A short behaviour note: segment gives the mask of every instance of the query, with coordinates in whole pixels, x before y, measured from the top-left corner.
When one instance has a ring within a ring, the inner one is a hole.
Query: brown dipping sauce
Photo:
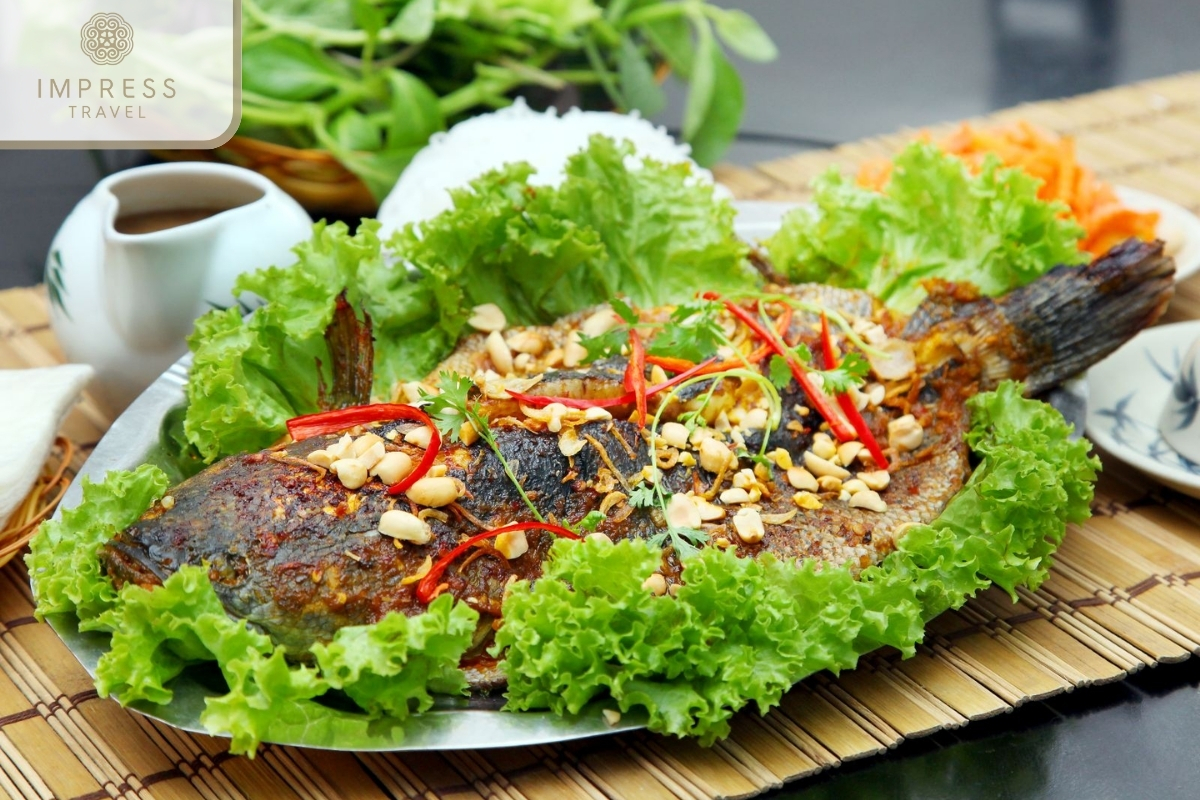
[[[177,209],[136,213],[118,217],[114,223],[115,231],[124,234],[146,234],[181,226],[206,219],[228,209],[222,208],[185,208]]]

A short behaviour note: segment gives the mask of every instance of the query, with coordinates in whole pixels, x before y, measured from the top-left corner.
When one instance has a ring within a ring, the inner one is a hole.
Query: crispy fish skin
[[[375,622],[391,610],[413,615],[422,611],[411,577],[484,523],[489,528],[530,518],[498,458],[483,444],[445,444],[438,461],[467,488],[467,495],[445,510],[447,519],[428,516],[434,539],[427,545],[398,544],[374,531],[381,514],[391,508],[408,508],[407,500],[390,496],[378,480],[352,491],[303,460],[308,453],[334,442],[332,434],[223,460],[171,490],[175,505],[168,511],[158,504],[104,547],[102,562],[115,583],[158,584],[183,564],[207,564],[217,595],[232,616],[246,619],[302,660],[313,643],[328,641],[340,627]],[[760,544],[739,544],[739,554],[770,552],[784,558],[813,558],[858,569],[883,559],[907,524],[932,521],[962,486],[971,468],[964,438],[969,422],[965,400],[1011,374],[1038,387],[1108,353],[1161,313],[1172,291],[1171,264],[1156,244],[1125,245],[1091,266],[1055,270],[1043,285],[993,301],[937,291],[909,320],[891,318],[866,293],[822,287],[794,287],[786,291],[856,316],[876,316],[915,342],[920,376],[902,399],[863,413],[877,440],[886,441],[888,420],[911,412],[925,427],[925,441],[914,451],[895,454],[884,513],[853,508],[830,498],[818,509],[797,509],[792,488],[779,470],[773,472],[758,506],[764,516],[796,513],[788,520],[772,524]],[[558,437],[511,402],[488,405],[497,443],[536,505],[548,519],[577,520],[628,488],[651,455],[639,427],[620,418],[583,424],[576,431],[588,444],[570,459],[560,453]],[[447,591],[481,612],[481,642],[501,611],[505,583],[513,577],[536,580],[554,536],[529,531],[529,552],[509,561],[487,544],[446,572]],[[783,395],[784,419],[767,446],[785,448],[798,463],[821,421],[814,412],[800,413],[807,400],[795,383]],[[616,502],[598,529],[615,539],[652,536],[666,525],[659,511]],[[681,464],[662,473],[671,492],[713,493],[718,475]],[[537,389],[579,384],[607,394],[621,370],[603,367],[592,372],[549,375]],[[504,680],[496,664],[480,658],[468,673],[474,686],[485,689]],[[738,541],[730,514],[704,526],[714,540]],[[1058,332],[1046,317],[1053,302],[1068,309],[1069,325],[1088,327]],[[797,314],[791,336],[815,343],[813,317]],[[450,359],[461,367],[480,358],[470,342]],[[412,423],[384,423],[375,433],[406,432]],[[679,565],[672,554],[663,567],[670,581],[678,578]],[[399,437],[388,448],[421,454]],[[1060,345],[1086,345],[1085,355]],[[760,443],[747,435],[749,450]]]

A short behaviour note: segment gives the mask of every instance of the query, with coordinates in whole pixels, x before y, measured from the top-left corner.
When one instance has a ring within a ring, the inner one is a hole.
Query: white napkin
[[[0,370],[0,528],[24,499],[35,482],[51,448],[62,421],[95,372],[90,366],[70,364],[54,367],[12,370]]]

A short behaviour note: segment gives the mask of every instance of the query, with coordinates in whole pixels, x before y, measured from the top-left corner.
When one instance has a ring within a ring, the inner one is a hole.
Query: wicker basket
[[[236,136],[218,150],[173,150],[155,151],[155,156],[172,161],[190,160],[221,161],[253,170],[270,179],[295,199],[311,214],[351,217],[375,215],[379,203],[360,179],[346,169],[327,151],[316,149],[299,149],[242,136]]]
[[[0,566],[9,562],[31,539],[41,523],[50,516],[65,493],[74,475],[71,469],[71,462],[76,449],[69,439],[59,436],[46,463],[29,493],[7,521],[0,520]]]

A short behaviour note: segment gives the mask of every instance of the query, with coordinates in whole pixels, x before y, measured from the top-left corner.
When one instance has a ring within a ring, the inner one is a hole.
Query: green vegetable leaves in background
[[[388,30],[394,32],[398,40],[412,44],[424,42],[428,40],[432,34],[435,22],[437,4],[436,0],[413,0],[404,6],[388,26]]]
[[[653,67],[629,35],[623,35],[617,55],[617,69],[623,95],[631,110],[635,109],[646,117],[653,117],[662,111],[667,103],[666,94],[655,78]]]
[[[833,169],[815,181],[814,205],[790,212],[778,233],[765,243],[775,266],[795,281],[814,281],[865,289],[900,311],[912,311],[926,294],[920,282],[929,278],[971,282],[987,295],[997,296],[1033,280],[1059,264],[1075,264],[1088,260],[1076,245],[1084,230],[1062,214],[1062,205],[1038,200],[1036,180],[1017,169],[1002,169],[995,160],[989,160],[979,175],[971,175],[961,161],[926,143],[913,143],[895,158],[894,174],[882,193],[863,188]]]
[[[347,69],[308,44],[289,37],[275,37],[243,49],[243,85],[245,90],[281,100],[309,100],[320,96],[351,80],[352,76]]]
[[[1088,456],[1089,443],[1069,440],[1070,426],[1048,405],[1022,398],[1019,384],[1009,383],[971,400],[972,426],[968,440],[983,462],[936,522],[909,530],[881,565],[865,569],[856,580],[848,570],[778,561],[767,553],[752,559],[709,547],[686,561],[677,597],[654,597],[641,583],[660,566],[661,551],[643,542],[556,541],[540,581],[514,583],[505,604],[505,623],[495,638],[510,677],[507,708],[520,710],[547,708],[563,714],[576,712],[594,698],[609,694],[622,711],[644,708],[652,731],[699,738],[704,744],[728,734],[731,714],[752,703],[764,714],[797,681],[819,670],[851,669],[861,655],[888,644],[911,656],[927,620],[994,582],[1011,593],[1017,585],[1039,586],[1050,568],[1050,555],[1063,538],[1066,523],[1087,518],[1098,461]]]
[[[697,161],[707,165],[716,161],[734,138],[745,105],[740,78],[722,51],[721,43],[744,58],[761,61],[775,58],[778,50],[749,15],[691,0],[684,2],[600,0],[329,0],[244,0],[243,134],[293,146],[325,148],[363,181],[378,200],[386,194],[415,153],[436,132],[468,116],[504,106],[528,90],[560,92],[575,86],[585,107],[637,110],[648,117],[662,112],[666,101],[658,66],[666,64],[678,79],[691,82],[683,128]]]
[[[769,36],[749,14],[741,10],[712,8],[710,12],[718,35],[727,46],[741,57],[755,62],[769,62],[778,57],[778,50]]]

